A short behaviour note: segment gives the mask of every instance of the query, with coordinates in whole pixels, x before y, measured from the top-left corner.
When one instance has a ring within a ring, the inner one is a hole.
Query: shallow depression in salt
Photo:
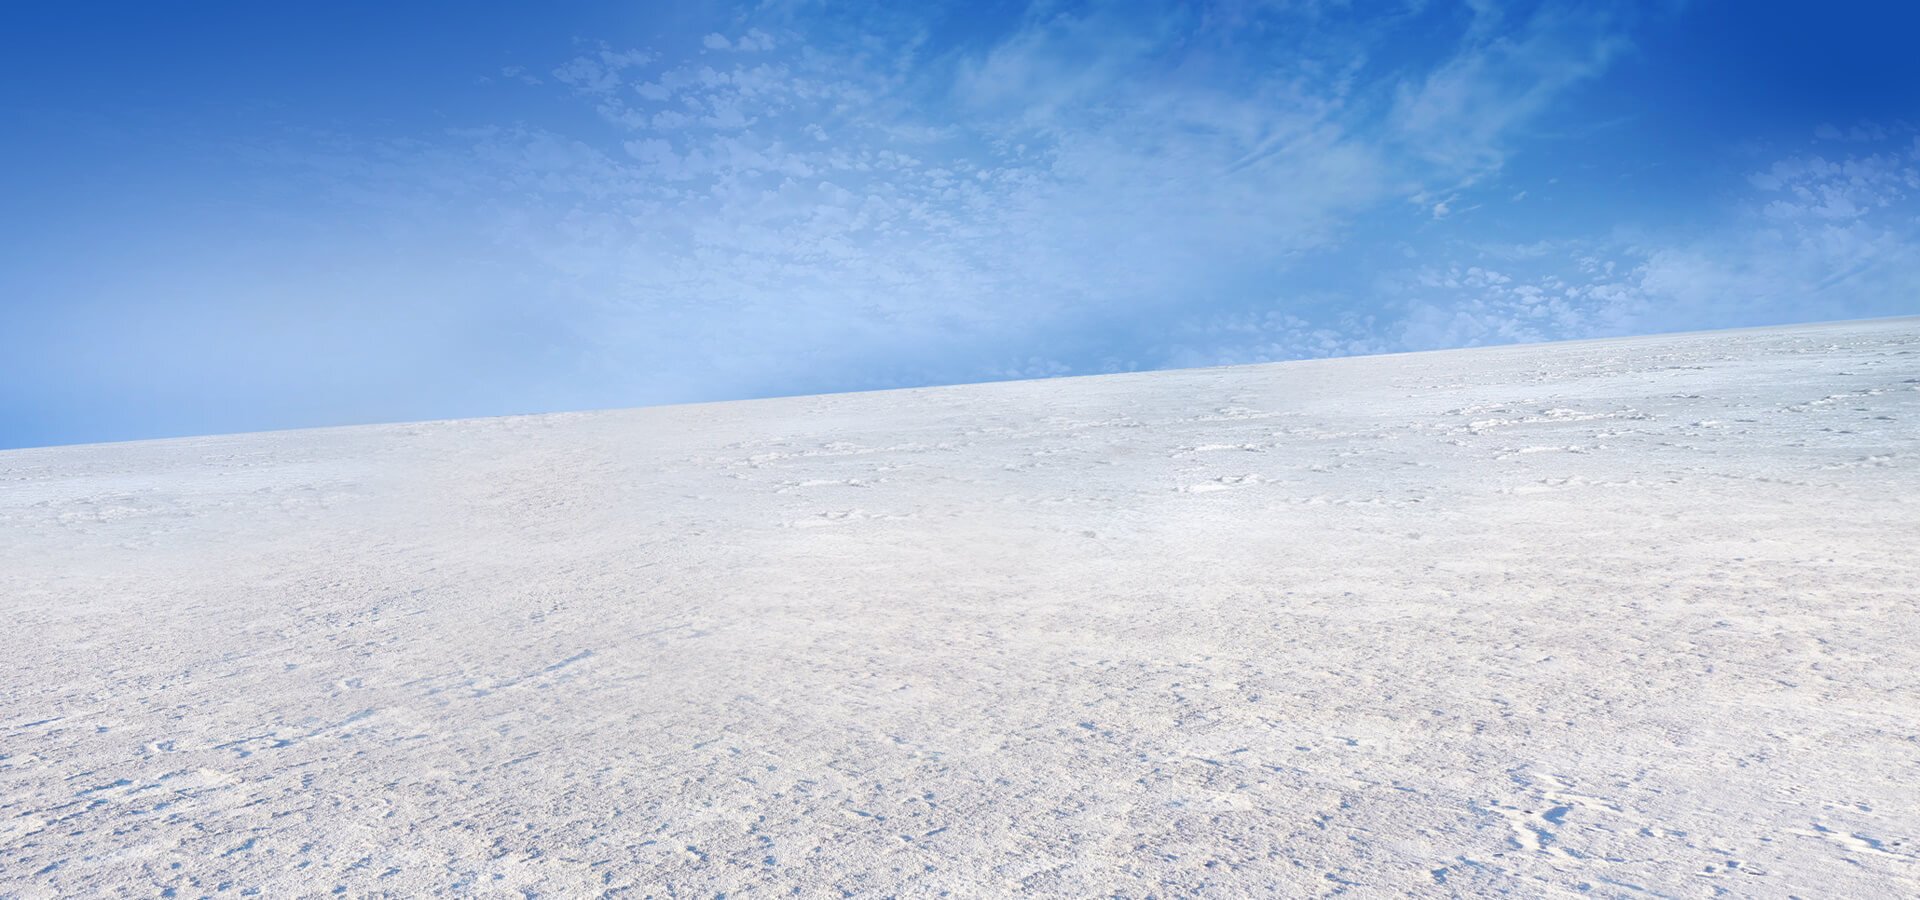
[[[1913,896],[1920,886],[1920,320],[1900,320],[627,411],[294,432],[0,453],[0,895],[487,894],[666,896],[1473,894]]]

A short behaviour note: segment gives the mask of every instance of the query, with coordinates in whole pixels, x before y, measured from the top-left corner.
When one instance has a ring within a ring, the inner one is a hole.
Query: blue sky
[[[761,4],[13,3],[0,12],[0,197],[0,447],[857,390],[1902,314],[1920,311],[1920,60],[1907,50],[1920,18],[1907,4],[1355,2],[831,4],[772,0]]]

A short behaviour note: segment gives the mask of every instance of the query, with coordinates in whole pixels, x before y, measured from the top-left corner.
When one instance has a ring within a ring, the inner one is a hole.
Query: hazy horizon
[[[11,450],[44,450],[147,441],[188,440],[195,438],[219,438],[318,429],[374,427],[505,418],[604,413],[694,405],[790,400],[851,394],[953,388],[1032,381],[1049,381],[1074,378],[1098,378],[1113,375],[1173,374],[1189,370],[1292,363],[1382,356],[1525,347],[1542,344],[1578,344],[1596,341],[1630,341],[1640,338],[1682,337],[1726,332],[1767,331],[1785,328],[1841,327],[1920,318],[1914,315],[1890,316],[1712,329],[1661,332],[1609,337],[1575,338],[1415,350],[1394,350],[1308,358],[1111,372],[1004,378],[973,382],[956,382],[881,388],[857,388],[801,394],[771,394],[759,396],[619,406],[495,413],[478,416],[323,423],[235,432],[205,432],[132,438],[126,440],[0,447],[0,452]]]

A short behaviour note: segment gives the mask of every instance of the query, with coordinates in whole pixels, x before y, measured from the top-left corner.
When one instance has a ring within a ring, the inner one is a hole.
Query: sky
[[[1920,313],[1920,53],[1920,6],[1889,2],[1400,2],[922,3],[105,3],[5,3],[0,22],[0,449],[329,425],[589,409],[1228,364]]]

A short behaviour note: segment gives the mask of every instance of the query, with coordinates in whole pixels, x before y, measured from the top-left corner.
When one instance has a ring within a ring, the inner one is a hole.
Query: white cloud
[[[623,83],[623,72],[627,69],[648,64],[654,60],[654,54],[640,50],[614,51],[602,43],[597,50],[577,56],[554,70],[552,74],[555,79],[582,93],[597,95],[609,94]]]
[[[525,85],[534,86],[544,84],[543,80],[531,74],[522,66],[515,65],[503,67],[500,71],[500,76],[515,80]]]
[[[764,52],[774,50],[775,42],[771,35],[758,29],[752,29],[734,42],[734,50],[749,52]]]
[[[1890,129],[1882,148],[1844,155],[1786,154],[1749,175],[1750,196],[1710,225],[1687,232],[1647,233],[1474,246],[1455,243],[1457,261],[1384,271],[1368,290],[1385,303],[1370,304],[1367,297],[1282,296],[1263,306],[1190,315],[1172,327],[1158,365],[1206,365],[1359,353],[1410,350],[1913,313],[1920,297],[1920,146],[1906,146],[1907,135]]]
[[[1410,226],[1462,212],[1455,190],[1500,162],[1514,133],[1564,89],[1599,70],[1614,50],[1607,22],[1549,10],[1506,29],[1489,7],[1432,69],[1374,91],[1361,83],[1368,44],[1383,38],[1318,7],[1254,9],[1198,20],[1176,9],[1157,16],[1039,13],[993,43],[923,60],[917,28],[806,42],[787,25],[705,35],[702,52],[677,62],[596,45],[554,70],[554,77],[588,102],[617,136],[574,136],[528,127],[489,129],[472,137],[465,168],[434,156],[435,172],[465,172],[453,193],[479,197],[502,250],[535,260],[595,343],[610,378],[649,379],[675,366],[704,369],[704,397],[790,391],[797,358],[817,389],[1064,371],[1107,324],[1187,321],[1156,350],[1169,360],[1351,352],[1419,339],[1372,318],[1279,320],[1244,308],[1299,260],[1341,245],[1363,214],[1402,216]],[[1292,53],[1252,54],[1241,33],[1252,26],[1298,35]],[[1468,334],[1473,327],[1418,313],[1426,334]],[[1124,367],[1165,361],[1102,356],[1081,366]],[[1495,303],[1471,321],[1500,332]],[[1415,216],[1395,200],[1425,197]]]
[[[1627,45],[1620,25],[1600,12],[1551,3],[1539,9],[1525,22],[1512,31],[1495,28],[1500,18],[1496,6],[1475,3],[1476,18],[1461,46],[1437,69],[1401,83],[1390,115],[1390,126],[1411,152],[1437,167],[1443,176],[1471,180],[1500,167],[1516,130],[1568,89],[1600,74]]]
[[[1901,149],[1840,157],[1789,155],[1748,176],[1754,195],[1706,232],[1655,239],[1588,239],[1499,249],[1481,254],[1513,268],[1510,272],[1470,264],[1418,269],[1390,287],[1404,303],[1396,324],[1378,332],[1403,349],[1420,349],[1511,341],[1559,339],[1906,313],[1919,308],[1920,286],[1920,153]]]
[[[756,28],[749,30],[739,38],[730,40],[724,35],[717,33],[710,33],[703,38],[702,44],[706,49],[715,50],[745,52],[763,52],[773,50],[776,44],[771,34]]]

